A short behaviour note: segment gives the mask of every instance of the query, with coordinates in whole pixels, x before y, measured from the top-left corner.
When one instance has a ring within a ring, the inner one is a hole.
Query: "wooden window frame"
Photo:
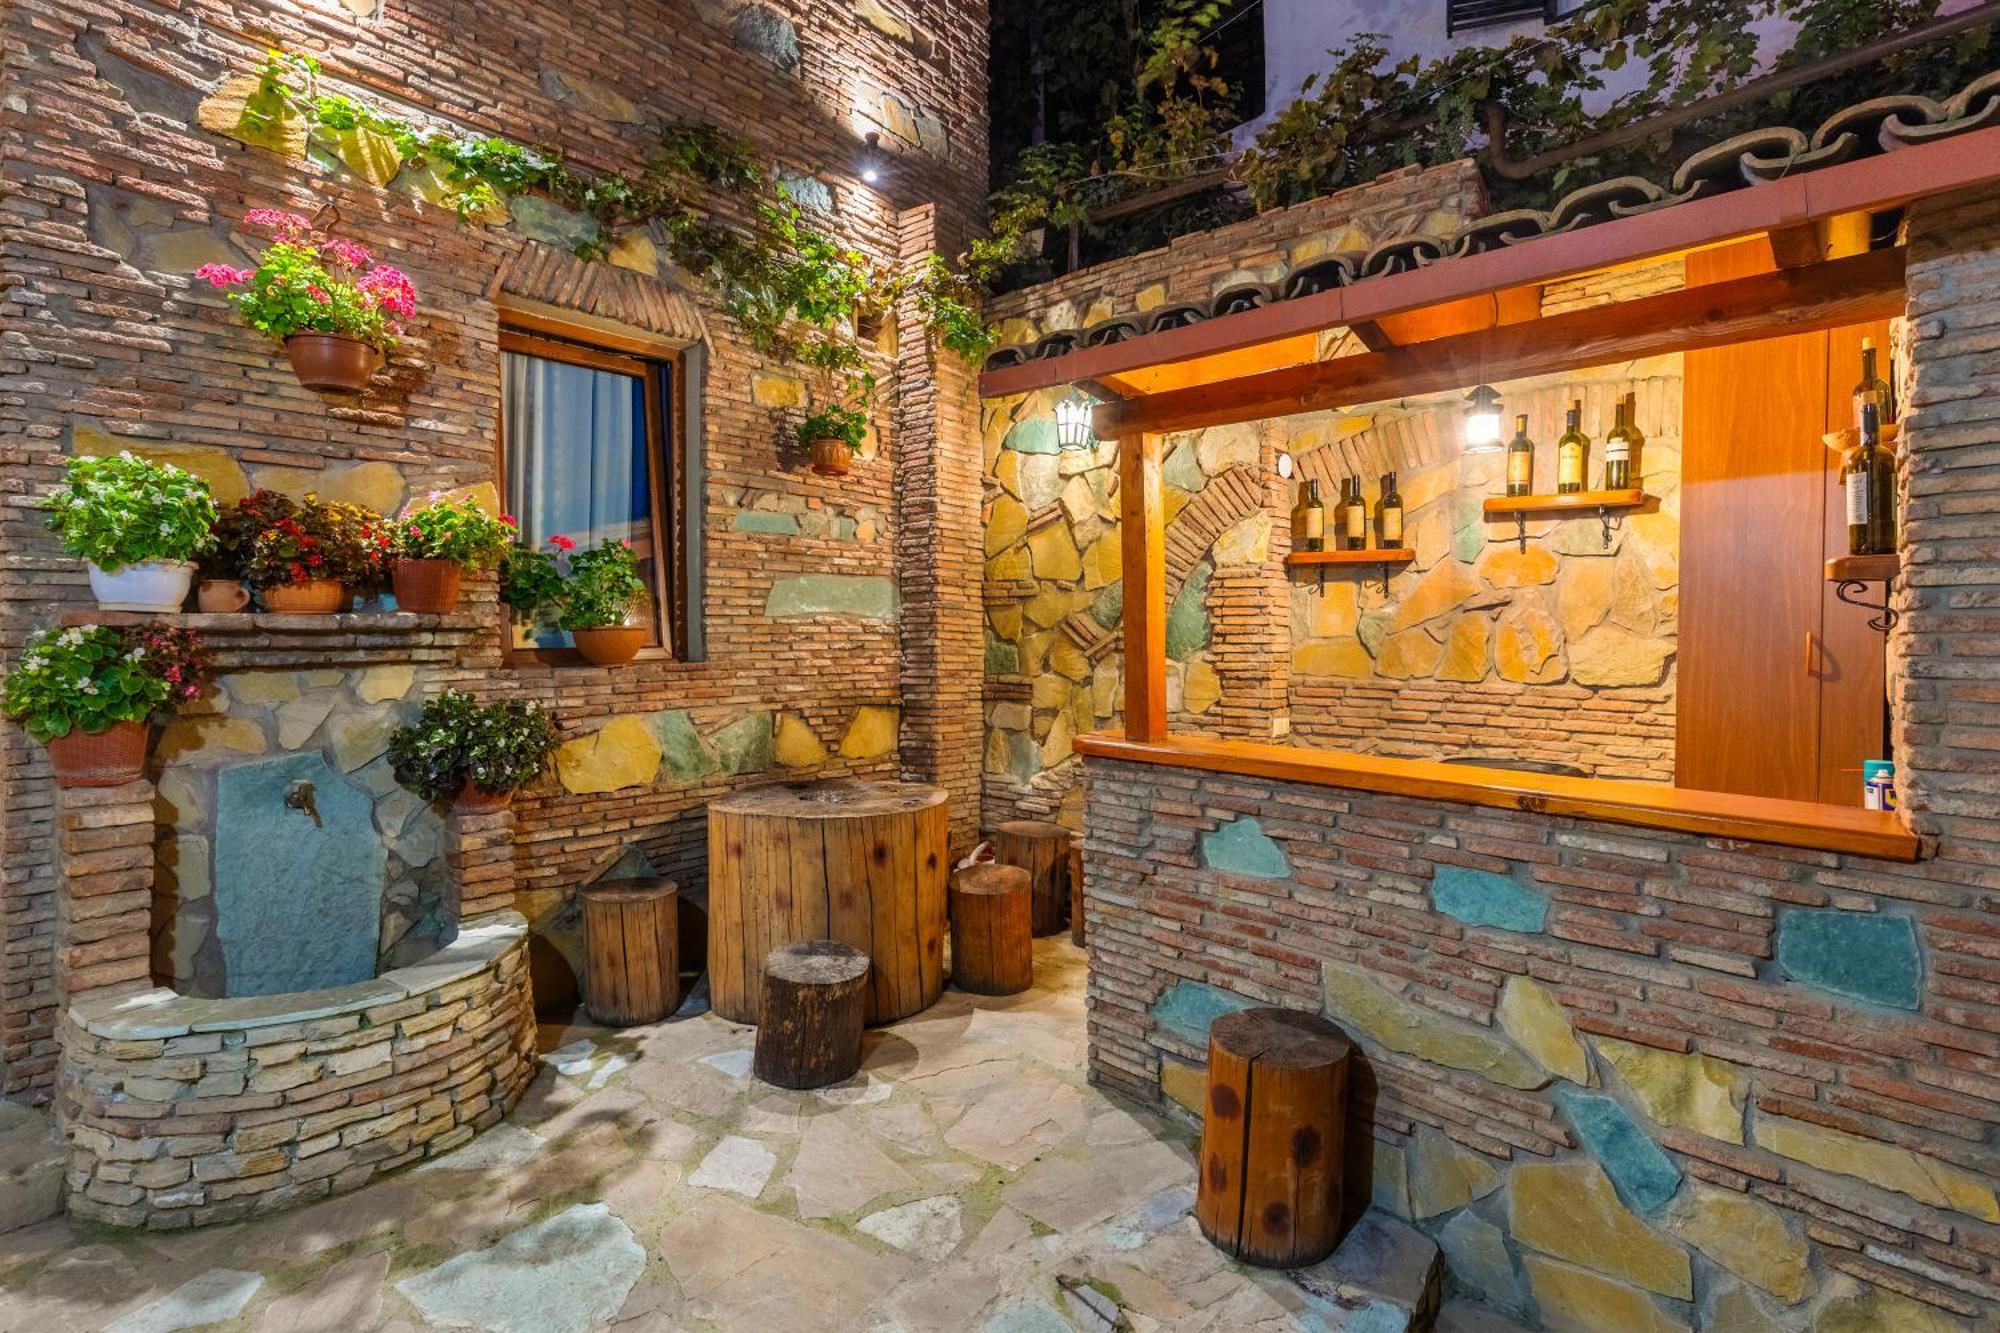
[[[501,497],[507,494],[508,461],[504,353],[513,352],[638,378],[644,386],[652,537],[656,552],[652,590],[660,619],[660,644],[641,648],[636,661],[687,661],[688,561],[680,519],[684,512],[685,460],[683,432],[675,428],[686,383],[680,348],[535,313],[507,308],[501,312],[499,334],[501,366],[495,474]],[[584,658],[573,648],[522,647],[515,643],[513,612],[501,604],[503,662],[509,666],[587,666]],[[667,410],[670,383],[674,410]]]

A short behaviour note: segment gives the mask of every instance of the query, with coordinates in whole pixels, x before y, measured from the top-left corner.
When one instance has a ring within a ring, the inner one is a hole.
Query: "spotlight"
[[[1492,387],[1482,384],[1467,397],[1464,413],[1465,453],[1496,453],[1502,448],[1501,425],[1502,398]]]
[[[862,181],[871,185],[880,181],[882,172],[878,133],[870,132],[864,137],[865,148],[860,161],[860,177]]]

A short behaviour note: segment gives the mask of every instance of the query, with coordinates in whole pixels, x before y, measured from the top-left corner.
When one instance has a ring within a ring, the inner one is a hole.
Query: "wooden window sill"
[[[1919,841],[1892,812],[1686,789],[1637,782],[1547,775],[1248,742],[1184,737],[1139,742],[1110,731],[1077,737],[1075,750],[1089,757],[1114,759],[1564,816],[1907,862],[1919,860]]]

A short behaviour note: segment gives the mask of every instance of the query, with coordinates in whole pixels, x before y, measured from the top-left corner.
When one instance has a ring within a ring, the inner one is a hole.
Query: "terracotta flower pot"
[[[205,579],[199,583],[197,593],[197,604],[200,611],[206,613],[235,613],[245,611],[250,602],[251,595],[247,587],[241,581],[233,579]]]
[[[511,789],[496,791],[488,791],[480,788],[468,779],[453,799],[452,810],[463,813],[489,813],[505,808],[510,804],[513,793]]]
[[[810,443],[811,470],[818,475],[831,476],[845,476],[850,472],[853,452],[844,440],[832,438],[815,440]]]
[[[614,626],[571,631],[578,652],[591,664],[603,666],[617,665],[631,661],[645,644],[647,632],[644,626]]]
[[[399,610],[419,614],[449,615],[457,610],[460,598],[462,570],[454,561],[439,559],[396,560],[392,572],[393,591]]]
[[[66,736],[48,741],[46,746],[55,774],[56,786],[66,788],[119,786],[143,777],[151,725],[143,721],[123,721],[97,734],[73,730]]]
[[[294,334],[285,340],[285,347],[296,377],[303,386],[320,392],[354,394],[362,393],[381,362],[380,354],[372,345],[347,335],[314,332]]]
[[[345,602],[345,587],[337,580],[316,579],[300,584],[280,584],[261,589],[260,594],[265,610],[275,614],[300,615],[323,615],[337,613]]]

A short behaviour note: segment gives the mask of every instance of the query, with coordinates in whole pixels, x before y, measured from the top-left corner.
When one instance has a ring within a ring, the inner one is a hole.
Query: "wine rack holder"
[[[1414,560],[1415,552],[1408,548],[1376,548],[1361,550],[1295,551],[1285,557],[1288,569],[1309,568],[1318,572],[1317,589],[1323,589],[1327,567],[1350,568],[1372,566],[1379,570],[1385,598],[1388,594],[1392,571]]]
[[[1511,516],[1516,520],[1518,548],[1524,553],[1527,546],[1527,521],[1530,514],[1572,515],[1581,512],[1593,512],[1602,525],[1604,547],[1608,548],[1624,511],[1640,507],[1651,498],[1639,489],[1618,489],[1544,495],[1488,497],[1482,510],[1486,518]]]
[[[1897,624],[1900,615],[1889,603],[1889,584],[1898,572],[1899,558],[1893,554],[1838,557],[1825,561],[1825,577],[1835,584],[1834,594],[1841,602],[1874,613],[1868,622],[1869,629],[1885,634]],[[1869,583],[1882,583],[1882,593],[1879,602],[1864,596]]]

